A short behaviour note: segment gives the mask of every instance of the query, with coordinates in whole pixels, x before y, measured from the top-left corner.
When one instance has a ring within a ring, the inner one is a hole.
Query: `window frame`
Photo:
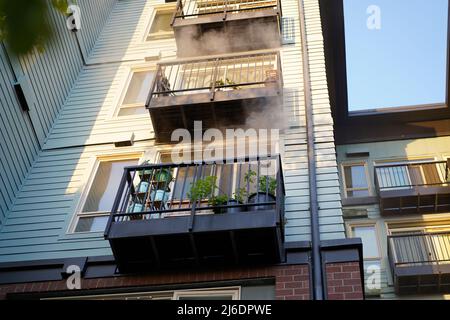
[[[336,142],[340,144],[361,143],[384,141],[397,139],[420,138],[450,135],[450,105],[449,101],[450,85],[450,0],[448,11],[446,87],[446,101],[442,104],[404,106],[391,108],[382,108],[369,111],[360,111],[348,112],[347,66],[345,44],[344,10],[343,0],[330,1],[326,0],[320,0],[322,24],[324,35],[325,56],[327,63],[327,80],[329,85],[330,99],[333,116],[336,126]],[[412,122],[427,122],[427,126],[411,126]],[[356,136],[354,132],[360,133]]]
[[[109,297],[112,300],[140,300],[144,301],[157,300],[179,300],[180,297],[192,296],[192,297],[217,295],[228,295],[232,296],[232,300],[241,300],[241,294],[242,290],[240,286],[235,287],[223,287],[213,288],[191,289],[178,290],[160,291],[139,292],[133,293],[102,294],[96,295],[86,295],[50,298],[43,298],[40,300],[108,300]],[[156,299],[147,299],[152,296],[156,297]]]
[[[380,240],[381,239],[380,234],[380,229],[377,221],[347,221],[346,223],[347,235],[351,238],[355,238],[354,228],[372,227],[374,228],[377,245],[379,257],[366,257],[368,258],[363,257],[363,260],[368,262],[371,261],[375,261],[380,263],[380,265],[382,264],[383,256],[383,249]],[[364,242],[363,245],[364,247]]]
[[[353,162],[345,162],[341,163],[342,188],[343,194],[342,196],[346,199],[362,199],[372,197],[374,194],[374,192],[370,177],[369,166],[368,161],[357,161]],[[347,188],[347,186],[345,176],[345,168],[348,167],[352,167],[355,166],[364,166],[366,179],[367,183],[367,188]],[[357,197],[352,197],[348,196],[348,191],[363,191],[365,190],[369,191],[367,196]]]
[[[82,188],[81,196],[77,203],[75,211],[67,229],[66,235],[90,235],[99,233],[103,234],[103,232],[90,231],[84,232],[75,232],[77,226],[80,218],[91,217],[99,217],[108,216],[111,214],[107,212],[82,212],[87,199],[94,182],[97,173],[102,162],[111,162],[118,161],[131,160],[136,159],[139,164],[143,156],[143,152],[135,152],[133,153],[125,153],[110,155],[96,156],[94,160],[94,164],[89,168],[89,173],[86,182]]]
[[[176,2],[171,3],[167,3],[159,5],[153,6],[151,16],[150,14],[149,22],[144,32],[143,39],[144,43],[150,43],[158,41],[166,41],[175,40],[174,31],[161,33],[162,38],[156,39],[149,39],[151,35],[150,32],[154,22],[158,13],[159,12],[172,13],[172,21],[176,11]]]
[[[142,114],[127,115],[119,116],[121,109],[142,107],[145,109],[145,104],[138,103],[128,104],[124,104],[125,98],[128,92],[129,87],[133,78],[134,74],[140,72],[154,72],[154,77],[150,89],[150,91],[153,85],[157,70],[157,66],[154,62],[150,64],[136,65],[129,67],[127,76],[121,86],[122,91],[115,104],[116,106],[110,117],[116,120],[136,119],[137,118],[148,117],[147,111]]]

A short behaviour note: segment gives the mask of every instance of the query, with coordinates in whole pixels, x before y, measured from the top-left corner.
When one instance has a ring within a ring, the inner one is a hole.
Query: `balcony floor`
[[[426,186],[422,187],[416,187],[409,189],[400,190],[382,191],[380,193],[380,204],[382,215],[399,214],[422,214],[446,212],[450,211],[450,186]]]
[[[264,10],[249,11],[245,11],[237,13],[227,13],[226,17],[223,13],[212,14],[191,18],[183,19],[179,18],[175,20],[173,27],[177,44],[179,57],[187,57],[259,50],[279,48],[281,45],[281,37],[279,11],[276,9],[269,8]]]
[[[413,294],[450,293],[450,264],[427,264],[419,266],[403,266],[395,267],[394,274],[395,272],[395,286],[398,294]]]
[[[160,219],[113,222],[108,237],[119,267],[120,272],[132,272],[137,271],[173,268],[186,268],[204,266],[217,266],[238,264],[273,263],[282,261],[283,243],[280,225],[276,218],[275,211],[269,210],[265,211],[207,215],[197,215],[191,230],[191,216],[182,216]]]
[[[149,109],[157,142],[160,143],[170,142],[172,132],[179,128],[183,128],[188,129],[192,134],[194,127],[194,121],[202,121],[203,130],[210,128],[236,128],[243,127],[246,123],[249,116],[254,112],[262,113],[266,110],[273,110],[276,114],[281,106],[281,90],[276,86],[273,87],[244,89],[227,91],[217,91],[211,101],[211,93],[199,93],[175,96],[165,96],[153,97]]]

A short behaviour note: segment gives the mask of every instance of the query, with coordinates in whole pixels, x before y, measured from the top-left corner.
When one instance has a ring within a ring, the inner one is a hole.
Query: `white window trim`
[[[136,65],[128,67],[127,75],[120,87],[121,89],[121,94],[117,96],[116,100],[113,104],[114,107],[109,114],[108,117],[109,120],[120,120],[135,119],[144,117],[148,117],[148,114],[131,115],[119,116],[119,113],[122,108],[126,108],[141,107],[145,108],[145,103],[143,104],[137,103],[124,105],[123,102],[128,91],[134,73],[139,72],[143,72],[147,71],[156,73],[157,67],[155,63],[147,63],[149,64]]]
[[[165,4],[157,5],[152,8],[152,11],[149,20],[149,22],[144,30],[144,32],[142,36],[142,41],[146,43],[150,43],[166,41],[174,41],[175,37],[173,32],[167,32],[163,34],[165,35],[171,35],[171,37],[166,37],[161,39],[157,39],[147,40],[150,35],[150,31],[154,21],[157,13],[160,12],[169,12],[174,13],[176,9],[176,2],[173,3],[169,3]]]
[[[95,177],[99,168],[101,162],[112,161],[128,160],[137,159],[139,164],[140,163],[145,152],[132,152],[128,153],[120,153],[114,154],[93,156],[92,163],[89,167],[89,174],[80,196],[74,213],[72,218],[66,231],[66,235],[79,235],[94,234],[99,232],[75,232],[79,219],[83,217],[93,217],[106,216],[110,214],[109,212],[82,212],[84,206],[90,191],[94,182]]]
[[[345,162],[341,163],[342,188],[343,194],[342,196],[346,199],[365,198],[363,197],[349,197],[348,195],[348,191],[363,191],[367,190],[368,192],[368,196],[366,197],[370,197],[374,195],[373,187],[371,181],[369,169],[368,161],[355,161],[353,162]],[[346,184],[345,173],[345,168],[347,167],[358,166],[362,166],[360,165],[364,166],[367,184],[367,188],[347,188]]]
[[[78,296],[54,298],[44,298],[40,300],[104,300],[108,299],[125,300],[129,298],[128,300],[177,300],[181,297],[218,296],[230,295],[233,300],[241,300],[241,287],[222,287],[224,288],[199,289],[185,290],[165,291],[147,292],[127,293],[123,293],[103,295],[94,295]],[[155,299],[151,298],[155,296]]]
[[[241,292],[240,287],[235,287],[233,288],[219,288],[208,290],[203,289],[193,290],[175,291],[173,298],[174,300],[178,300],[181,298],[198,297],[231,296],[233,300],[240,300],[241,296]]]

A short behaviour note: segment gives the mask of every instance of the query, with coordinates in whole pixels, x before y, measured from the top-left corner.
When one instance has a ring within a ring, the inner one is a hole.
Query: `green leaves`
[[[65,16],[67,13],[67,9],[69,4],[69,0],[0,0],[0,40],[5,40],[15,55],[24,55],[30,52],[35,48],[41,51],[44,50],[45,44],[51,39],[53,32],[52,28],[48,21],[49,2],[59,12]]]
[[[18,55],[23,55],[29,52],[34,48],[43,48],[45,44],[51,37],[52,31],[47,19],[48,9],[47,3],[43,0],[0,0],[0,17],[2,17],[0,24],[2,39],[7,41],[12,51]]]
[[[58,10],[59,12],[63,14],[67,14],[67,10],[68,6],[69,5],[68,0],[52,0],[52,4],[54,8]]]

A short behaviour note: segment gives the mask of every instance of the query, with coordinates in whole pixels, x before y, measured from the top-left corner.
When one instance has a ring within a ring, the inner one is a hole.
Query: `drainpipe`
[[[313,287],[313,296],[314,300],[324,300],[323,289],[323,282],[320,249],[319,207],[318,206],[316,168],[316,163],[314,143],[314,128],[312,102],[311,81],[310,76],[309,59],[305,16],[304,7],[304,0],[299,0],[299,11],[301,35],[302,42],[303,68],[304,91],[306,124],[307,128],[307,146],[309,178],[310,203],[311,225],[312,255]]]

